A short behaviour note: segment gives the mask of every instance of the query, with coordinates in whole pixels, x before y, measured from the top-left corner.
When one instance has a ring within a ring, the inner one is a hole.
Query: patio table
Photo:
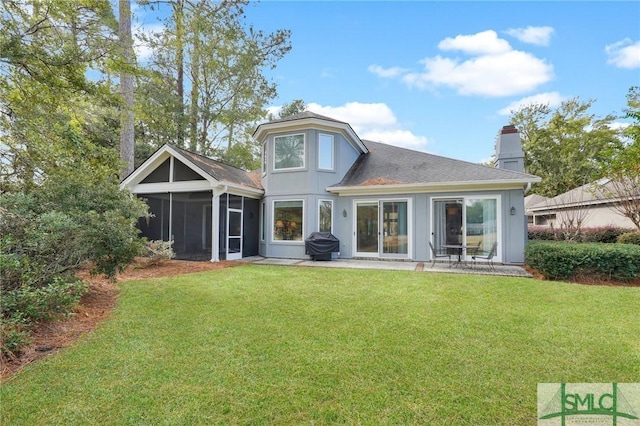
[[[475,246],[461,245],[462,244],[457,245],[453,244],[446,244],[448,245],[443,245],[440,247],[448,249],[453,249],[457,250],[457,255],[458,259],[456,265],[461,265],[462,263],[462,257],[463,251],[467,250],[469,248],[475,248]]]

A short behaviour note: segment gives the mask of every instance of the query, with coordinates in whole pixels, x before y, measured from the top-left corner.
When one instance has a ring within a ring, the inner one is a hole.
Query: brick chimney
[[[502,128],[498,136],[496,144],[496,151],[494,165],[498,168],[524,173],[524,154],[521,143],[519,131],[514,125],[507,125]]]

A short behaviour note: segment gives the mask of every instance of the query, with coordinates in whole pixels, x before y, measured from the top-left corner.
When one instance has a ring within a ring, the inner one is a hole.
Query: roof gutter
[[[508,180],[474,181],[445,182],[431,183],[407,183],[383,185],[372,185],[342,186],[327,187],[325,191],[341,195],[350,195],[383,194],[408,192],[411,193],[426,193],[448,191],[459,192],[473,190],[492,190],[517,189],[529,186],[533,183],[542,181],[537,176],[535,179],[527,180],[518,179]]]

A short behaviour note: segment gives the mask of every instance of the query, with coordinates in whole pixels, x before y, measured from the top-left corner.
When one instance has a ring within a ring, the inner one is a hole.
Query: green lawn
[[[212,272],[121,284],[121,298],[112,318],[72,347],[31,366],[1,386],[2,425],[45,424],[181,425],[196,424],[422,424],[523,425],[536,423],[536,390],[538,382],[637,382],[640,377],[640,288],[595,287],[517,278],[388,271],[375,271],[246,265]]]

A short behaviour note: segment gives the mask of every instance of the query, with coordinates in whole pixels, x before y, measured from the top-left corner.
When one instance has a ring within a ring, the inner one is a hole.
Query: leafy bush
[[[172,248],[173,241],[152,240],[148,241],[145,247],[145,256],[147,259],[147,264],[152,265],[158,265],[167,260],[169,260],[175,257],[175,254]]]
[[[618,280],[630,280],[640,276],[640,247],[624,244],[607,244],[585,243],[581,244],[558,242],[533,242],[527,245],[526,254],[526,263],[549,279],[568,279],[578,274],[602,274]]]
[[[532,241],[541,240],[547,241],[552,240],[556,240],[556,234],[552,228],[540,226],[528,226],[528,239]]]
[[[19,288],[8,290],[3,285],[1,289],[2,304],[0,308],[0,354],[4,357],[13,357],[19,353],[21,348],[29,342],[30,328],[40,321],[53,319],[70,311],[78,302],[87,289],[87,284],[68,275],[67,277],[55,277],[49,285],[39,288],[26,285]]]
[[[629,232],[618,236],[617,242],[623,244],[631,244],[640,245],[640,232]]]
[[[75,279],[74,272],[84,264],[93,264],[93,272],[113,277],[142,253],[143,241],[138,237],[137,218],[146,214],[146,206],[129,192],[120,191],[115,173],[93,167],[89,161],[84,168],[81,164],[63,164],[41,182],[0,194],[0,294],[2,301],[0,316],[1,354],[5,356],[16,353],[27,340],[30,328],[39,321],[50,319],[70,311],[82,295],[85,285]]]
[[[589,242],[612,243],[616,243],[619,236],[630,231],[629,229],[615,227],[611,226],[606,227],[588,228],[582,229],[582,235],[581,242]]]
[[[603,227],[581,228],[577,235],[572,235],[572,239],[577,242],[616,243],[619,236],[626,233],[630,232],[630,229],[608,226]],[[553,241],[551,240],[563,241],[567,240],[567,237],[562,229],[556,229],[548,227],[538,226],[528,226],[528,239],[532,241]]]

